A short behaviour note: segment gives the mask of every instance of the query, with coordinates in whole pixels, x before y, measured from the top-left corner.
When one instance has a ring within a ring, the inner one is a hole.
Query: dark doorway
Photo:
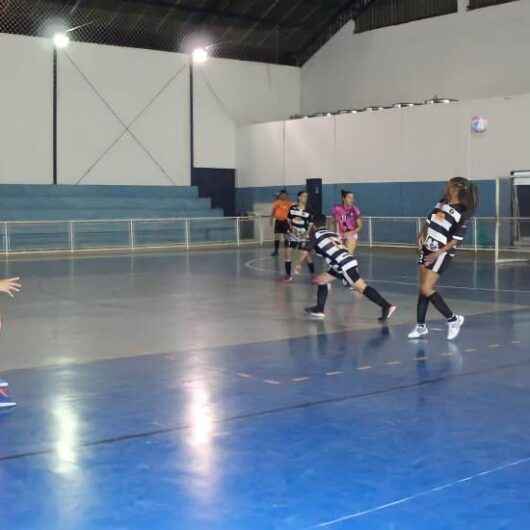
[[[235,216],[235,169],[196,168],[192,168],[191,184],[198,187],[200,197],[208,197],[212,199],[212,207],[217,208],[222,208],[225,216]]]

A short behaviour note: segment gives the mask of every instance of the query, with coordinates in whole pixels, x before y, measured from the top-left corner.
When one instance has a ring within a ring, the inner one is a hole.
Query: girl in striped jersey
[[[326,229],[326,217],[322,214],[314,219],[314,231],[311,241],[311,246],[315,253],[324,258],[329,267],[328,271],[315,277],[313,283],[318,284],[317,299],[317,305],[305,309],[306,313],[318,318],[325,318],[324,312],[330,283],[337,279],[341,279],[347,286],[354,287],[383,310],[379,320],[383,322],[389,319],[397,307],[388,302],[373,288],[367,285],[359,274],[357,260],[345,248],[339,235]]]
[[[308,194],[305,190],[298,193],[298,202],[290,207],[287,218],[289,227],[287,234],[287,246],[285,250],[285,267],[286,275],[284,281],[289,282],[293,280],[292,273],[292,256],[293,250],[298,250],[300,253],[299,261],[294,270],[295,274],[300,274],[304,262],[306,262],[310,273],[314,275],[314,266],[308,246],[309,244],[310,229],[313,221],[313,216],[307,209]]]
[[[470,180],[461,177],[457,177],[450,180],[446,189],[445,195],[428,216],[423,229],[418,238],[418,245],[420,249],[419,263],[420,267],[420,289],[417,307],[417,325],[409,335],[409,339],[416,339],[427,335],[426,316],[430,302],[448,320],[448,340],[452,340],[457,337],[464,322],[464,317],[456,314],[450,309],[435,288],[441,274],[446,270],[454,256],[454,249],[463,239],[467,226],[467,222],[478,205],[478,189]]]

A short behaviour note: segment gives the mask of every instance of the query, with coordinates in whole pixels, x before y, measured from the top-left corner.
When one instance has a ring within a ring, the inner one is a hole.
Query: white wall
[[[307,113],[373,105],[384,105],[402,101],[422,101],[436,94],[465,100],[518,94],[530,92],[530,70],[527,66],[530,53],[530,1],[521,0],[512,3],[413,22],[354,35],[352,23],[348,24],[306,63],[302,70],[302,111]]]
[[[0,34],[0,69],[1,73],[0,92],[0,183],[29,183],[40,184],[52,182],[52,51],[47,40],[13,35]]]
[[[309,177],[320,177],[327,183],[338,183],[419,180],[442,180],[458,175],[483,179],[508,175],[513,169],[530,169],[530,98],[530,94],[504,98],[494,98],[447,105],[436,105],[343,115],[333,117],[304,119],[239,128],[238,187],[268,186],[284,184],[302,184]],[[478,134],[471,132],[471,118],[478,115],[488,118],[489,128],[484,134]]]
[[[194,66],[194,110],[195,132],[194,154],[196,167],[234,168],[236,164],[236,134],[239,126],[285,119],[300,112],[301,90],[300,69],[292,67],[222,59],[211,59],[206,64]]]
[[[67,50],[59,52],[58,71],[58,100],[59,104],[58,139],[59,183],[153,185],[189,185],[189,84],[187,56],[179,54],[81,43],[74,43]],[[124,126],[131,126],[128,133]]]

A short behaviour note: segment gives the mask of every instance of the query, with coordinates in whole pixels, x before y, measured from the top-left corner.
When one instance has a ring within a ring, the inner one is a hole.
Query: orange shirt
[[[277,200],[273,202],[272,209],[272,215],[276,220],[281,221],[286,221],[288,217],[289,210],[292,204],[290,200]]]

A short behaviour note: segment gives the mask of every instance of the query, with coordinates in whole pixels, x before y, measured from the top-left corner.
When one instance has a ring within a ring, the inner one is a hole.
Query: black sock
[[[308,267],[308,268],[311,274],[314,274],[315,272],[315,270],[314,263],[310,262],[307,263]]]
[[[454,318],[454,314],[451,310],[447,305],[439,293],[436,292],[429,297],[430,301],[434,306],[446,319],[450,320]]]
[[[384,309],[390,307],[390,304],[380,295],[378,291],[370,286],[367,286],[362,294],[374,303]]]
[[[274,252],[277,253],[278,253],[280,244],[280,240],[275,240],[274,243]]]
[[[328,285],[320,285],[318,286],[317,295],[317,307],[319,312],[324,312],[324,310],[328,294]]]
[[[420,293],[418,297],[417,308],[417,323],[421,325],[425,325],[429,302],[429,298]]]
[[[291,261],[285,261],[285,267],[286,275],[289,277],[291,277]]]

